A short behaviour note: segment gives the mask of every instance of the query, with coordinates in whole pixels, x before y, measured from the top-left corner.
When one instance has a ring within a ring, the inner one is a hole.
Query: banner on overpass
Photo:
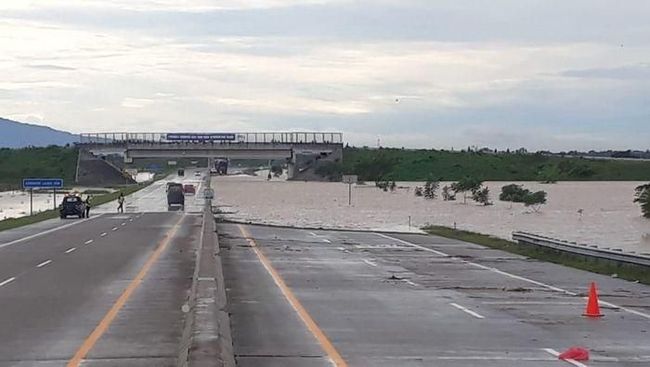
[[[166,140],[171,141],[236,141],[236,135],[231,133],[167,133],[166,136]]]

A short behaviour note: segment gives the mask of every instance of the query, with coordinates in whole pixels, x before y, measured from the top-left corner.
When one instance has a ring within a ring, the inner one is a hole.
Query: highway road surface
[[[202,197],[190,198],[186,212],[166,212],[165,181],[160,181],[127,199],[127,211],[123,214],[116,213],[114,203],[93,209],[90,219],[55,220],[0,233],[0,367],[34,366],[39,367],[62,366],[176,366],[187,308],[183,307],[187,301],[195,265],[194,249],[199,245],[202,222]],[[199,177],[190,176],[184,179],[185,183],[195,181],[199,185]]]
[[[650,366],[650,287],[551,264],[540,262],[462,242],[432,236],[289,229],[221,223],[218,228],[231,314],[234,349],[239,366],[383,366],[387,367],[436,366],[442,367],[483,366],[489,367],[616,366]],[[583,317],[588,287],[592,280],[599,284],[604,317],[596,320]],[[591,360],[583,362],[558,360],[557,354],[573,346],[583,346],[591,351]]]
[[[180,183],[184,185],[190,184],[195,186],[196,190],[196,194],[192,195],[186,195],[185,212],[192,213],[200,213],[203,209],[204,199],[203,194],[205,173],[204,170],[194,170],[186,169],[186,176],[180,177],[174,174],[169,176],[164,179],[154,182],[149,186],[127,197],[125,203],[124,208],[125,212],[137,213],[138,212],[163,212],[167,211],[167,200],[165,192],[167,183],[172,182]],[[116,213],[117,202],[112,202],[92,209],[93,213]],[[199,172],[202,176],[195,176],[194,172]]]

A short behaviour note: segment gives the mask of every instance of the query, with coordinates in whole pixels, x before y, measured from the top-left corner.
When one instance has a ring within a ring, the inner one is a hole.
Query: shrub
[[[547,200],[547,193],[544,191],[538,191],[536,192],[527,194],[524,198],[524,203],[526,207],[531,207],[536,213],[540,210],[542,205],[546,204]]]
[[[501,193],[499,196],[499,200],[503,201],[514,202],[522,203],[527,195],[531,193],[528,189],[526,189],[521,185],[513,184],[509,184],[511,185],[506,185],[501,188]]]
[[[636,192],[634,202],[639,203],[644,217],[650,218],[650,184],[647,184],[638,186],[635,190]]]

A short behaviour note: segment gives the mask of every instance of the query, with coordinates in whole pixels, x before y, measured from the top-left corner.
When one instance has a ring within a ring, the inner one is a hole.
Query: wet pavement
[[[568,366],[553,355],[573,346],[583,346],[591,350],[591,360],[577,366],[644,366],[650,364],[650,287],[521,257],[467,243],[432,236],[330,231],[317,231],[223,224],[218,226],[230,306],[235,354],[240,366],[329,366],[332,355],[294,307],[271,274],[275,271],[348,366]],[[600,288],[603,319],[590,319],[582,316],[586,303],[585,296],[591,281],[596,281]],[[265,266],[256,251],[269,262]]]

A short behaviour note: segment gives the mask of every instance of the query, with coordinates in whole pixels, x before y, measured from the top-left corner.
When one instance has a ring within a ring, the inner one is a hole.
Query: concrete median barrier
[[[208,201],[205,207],[200,245],[197,250],[196,263],[192,286],[186,307],[188,313],[183,334],[183,342],[179,352],[178,367],[234,367],[235,363],[230,326],[230,318],[226,308],[228,304],[226,294],[217,233],[214,218],[210,210],[212,204]]]

